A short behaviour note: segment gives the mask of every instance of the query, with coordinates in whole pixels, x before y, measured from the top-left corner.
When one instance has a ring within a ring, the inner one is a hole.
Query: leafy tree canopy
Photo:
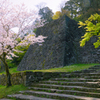
[[[99,14],[100,14],[100,0],[70,0],[66,1],[64,8],[66,11],[70,11],[70,14],[71,18],[76,20],[77,21],[84,21],[88,19],[91,15],[92,13],[92,15],[96,13]]]
[[[52,20],[53,13],[51,9],[49,7],[45,7],[39,10],[39,14],[41,17],[41,19],[46,21],[47,22],[51,22]]]
[[[61,12],[59,11],[57,11],[52,18],[53,20],[58,19],[61,17]]]
[[[92,44],[96,47],[94,48],[98,48],[100,45],[100,15],[98,14],[93,14],[95,15],[91,15],[88,19],[88,21],[87,19],[84,23],[80,21],[79,20],[79,24],[80,26],[78,27],[84,27],[85,31],[86,29],[86,33],[85,33],[83,37],[82,35],[82,40],[80,42],[80,46],[82,46],[83,47],[87,41],[89,41],[92,36],[97,36],[98,38],[96,42]]]
[[[63,9],[60,10],[62,11],[58,11],[53,15],[52,19],[54,20],[58,19],[64,15],[68,15],[66,16],[70,17],[70,12]]]

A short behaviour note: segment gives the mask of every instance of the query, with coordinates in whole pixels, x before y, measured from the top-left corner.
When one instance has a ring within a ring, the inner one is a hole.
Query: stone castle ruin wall
[[[96,39],[95,37],[91,39],[88,43],[85,44],[87,45],[82,48],[81,46],[80,48],[79,41],[81,40],[81,36],[84,35],[84,32],[82,28],[78,28],[78,25],[76,21],[72,20],[68,17],[67,16],[63,16],[63,17],[57,20],[52,21],[52,22],[47,24],[42,27],[38,28],[36,33],[37,37],[39,35],[47,36],[47,39],[46,37],[45,41],[42,46],[37,45],[39,44],[31,45],[29,48],[24,57],[20,63],[17,70],[21,71],[26,70],[33,70],[37,69],[38,70],[42,69],[46,69],[58,67],[64,67],[62,66],[78,63],[100,63],[100,59],[99,61],[100,55],[100,48],[96,49],[94,47],[92,43],[95,41],[96,41]]]

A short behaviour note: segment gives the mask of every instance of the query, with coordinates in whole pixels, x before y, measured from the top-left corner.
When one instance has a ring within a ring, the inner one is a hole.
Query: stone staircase
[[[32,84],[32,86],[27,88],[29,89],[25,91],[19,91],[19,94],[7,95],[9,96],[7,97],[11,99],[1,99],[0,100],[13,100],[10,98],[13,98],[15,100],[100,100],[100,66],[96,65],[98,66],[95,66],[85,70],[72,72],[73,73],[65,73],[60,76],[62,77],[52,78],[48,80],[42,81],[41,81],[35,84]]]

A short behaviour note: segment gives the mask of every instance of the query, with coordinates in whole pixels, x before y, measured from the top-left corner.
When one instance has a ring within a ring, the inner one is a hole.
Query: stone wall
[[[57,20],[52,21],[51,23],[47,24],[42,27],[38,28],[36,33],[37,37],[39,35],[47,36],[47,39],[46,37],[45,41],[42,46],[38,46],[38,44],[32,45],[29,48],[24,57],[19,65],[17,70],[20,71],[26,70],[45,69],[53,68],[58,67],[64,67],[62,66],[78,63],[100,63],[100,58],[99,60],[100,54],[100,48],[96,49],[94,49],[93,43],[96,39],[95,37],[91,39],[87,44],[86,42],[86,46],[82,48],[81,46],[80,48],[79,41],[81,40],[81,36],[84,35],[84,32],[82,28],[78,28],[78,25],[76,21],[72,20],[66,16],[63,16],[63,17]]]
[[[40,69],[45,69],[52,68],[60,66],[60,67],[64,66],[64,58],[65,46],[64,48],[66,38],[66,34],[67,34],[65,29],[67,28],[65,20],[65,17],[61,18],[63,19],[57,20],[56,20],[50,23],[51,24],[46,24],[44,27],[38,28],[36,33],[37,37],[39,35],[47,36],[47,39],[45,39],[45,44],[44,42],[42,46],[38,46],[36,43],[34,46],[32,44],[29,48],[20,64],[19,63],[18,70],[23,70]],[[69,18],[68,19],[69,21]]]
[[[61,72],[63,73],[57,72],[36,72],[26,71],[28,72],[23,72],[15,73],[11,75],[11,81],[12,85],[18,85],[22,84],[26,86],[29,86],[33,84],[42,80],[46,80],[54,77],[59,77],[63,74],[67,74],[67,72],[65,73]],[[0,75],[0,85],[6,85],[6,80],[7,82],[6,76],[7,75],[4,74]]]
[[[69,49],[68,44],[69,46],[69,42],[71,46],[72,45],[74,44],[70,43],[70,39],[68,39],[73,37],[73,36],[77,37],[76,36],[71,34],[74,34],[72,30],[76,29],[75,30],[76,32],[77,25],[77,23],[66,16],[63,16],[61,19],[52,21],[51,23],[47,24],[46,25],[42,27],[37,29],[36,35],[38,36],[39,35],[47,36],[47,40],[46,38],[45,41],[42,46],[38,46],[37,44],[33,45],[30,46],[24,57],[18,67],[19,72],[20,71],[25,70],[44,69],[47,69],[57,67],[62,67],[66,65],[65,60],[66,56],[65,58],[65,51],[66,52],[68,52],[66,55],[69,56],[69,55],[67,55],[70,51],[68,48],[67,51],[66,50],[66,45]],[[77,34],[81,34],[81,32],[77,32],[75,33]],[[72,27],[72,29],[70,30],[69,29],[69,27]],[[70,34],[69,31],[70,31],[72,32]],[[74,62],[72,63],[75,63],[75,61],[73,60]],[[67,64],[69,62],[68,60]],[[73,25],[75,26],[70,26]],[[72,46],[71,48],[73,48]],[[69,25],[70,24],[72,25]]]
[[[25,86],[26,78],[26,73],[24,72],[20,72],[22,73],[15,73],[11,75],[11,81],[12,85],[24,84]],[[0,85],[6,85],[7,78],[5,74],[1,74],[3,75],[0,75]]]
[[[15,73],[11,75],[11,81],[12,85],[18,85],[23,84],[25,86],[31,86],[35,84],[37,82],[44,80],[49,80],[50,78],[54,78],[61,77],[59,78],[64,77],[67,75],[69,77],[75,77],[76,76],[77,77],[81,75],[79,74],[75,74],[78,73],[88,73],[92,71],[88,69],[85,69],[83,70],[71,72],[37,72],[27,71],[23,72]],[[0,85],[6,85],[6,76],[7,75],[4,74],[0,75]],[[100,65],[94,65],[96,66],[91,66],[92,69],[93,67],[93,69],[98,66],[100,66]]]
[[[77,45],[77,49],[78,53],[77,51],[78,55],[78,62],[81,63],[100,63],[100,58],[99,60],[100,56],[100,47],[96,48],[95,49],[93,43],[97,41],[97,37],[93,36],[95,37],[93,37],[88,41],[84,47],[80,47],[76,41],[75,44]]]

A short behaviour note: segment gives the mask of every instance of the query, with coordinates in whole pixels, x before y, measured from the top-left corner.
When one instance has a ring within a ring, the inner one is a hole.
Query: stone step
[[[68,78],[80,78],[81,76],[81,74],[77,73],[72,73],[70,74],[63,74],[59,77],[62,77],[65,78],[63,77]]]
[[[100,92],[100,88],[92,88],[80,86],[71,86],[65,85],[61,85],[47,84],[35,84],[34,87],[45,88],[52,88],[50,89],[54,88],[53,89],[66,90],[75,90],[87,92]]]
[[[92,76],[84,76],[85,79],[100,79],[100,76],[94,76],[96,75]]]
[[[83,73],[86,73],[97,72],[98,69],[86,69],[79,72]]]
[[[66,85],[79,86],[84,86],[88,87],[99,88],[100,87],[99,82],[66,82],[60,81],[62,82],[58,81],[42,81],[38,83],[43,84],[48,84],[61,85]]]
[[[88,73],[84,74],[80,74],[80,75],[89,76],[100,76],[100,73]]]
[[[62,77],[65,78],[63,77],[69,78],[73,78],[71,77],[76,78],[78,78],[86,76],[100,76],[100,73],[93,73],[89,72],[91,73],[74,73],[66,74],[62,74],[61,77]]]
[[[86,92],[73,90],[61,90],[57,89],[43,88],[34,87],[30,87],[27,89],[38,91],[43,91],[47,92],[51,93],[49,92],[54,93],[62,93],[74,95],[85,96],[96,97],[100,97],[100,93]]]
[[[100,98],[88,97],[82,96],[78,96],[65,94],[54,93],[42,92],[29,90],[25,90],[27,91],[20,91],[20,93],[24,93],[34,95],[43,96],[51,98],[53,98],[56,99],[54,98],[61,100],[100,100]]]
[[[75,76],[80,75],[87,75],[91,76],[95,75],[96,76],[100,75],[100,73],[95,72],[93,73],[70,73],[70,75],[77,75]]]
[[[12,98],[12,97],[16,100],[100,100],[100,90],[99,86],[100,76],[100,66],[96,66],[94,67],[90,67],[89,69],[85,69],[81,71],[69,72],[61,73],[60,72],[61,76],[60,78],[51,78],[50,80],[46,81],[41,81],[37,84],[33,83],[33,87],[29,87],[29,90],[24,91],[20,91],[20,94],[8,95],[9,98],[11,98],[11,99],[0,99],[1,100],[12,100]]]
[[[91,67],[87,69],[95,69],[96,70],[100,69],[100,67]]]
[[[50,81],[60,81],[73,82],[74,81],[75,82],[76,81],[81,82],[79,81],[84,82],[88,82],[86,81],[91,82],[96,82],[100,81],[100,79],[91,79],[79,78],[51,78]]]
[[[19,94],[15,94],[13,95],[8,95],[9,98],[13,98],[12,97],[16,99],[17,100],[58,100],[56,99],[52,99],[40,97],[38,97],[31,95],[27,95]]]

